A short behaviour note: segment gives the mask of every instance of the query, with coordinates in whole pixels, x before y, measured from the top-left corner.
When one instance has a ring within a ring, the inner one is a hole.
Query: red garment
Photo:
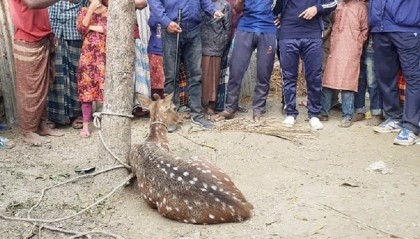
[[[47,8],[41,9],[31,9],[24,5],[23,0],[9,0],[10,13],[12,22],[15,28],[14,39],[17,40],[22,40],[28,42],[36,42],[46,37],[52,33],[52,30],[49,19],[48,10]]]
[[[78,99],[82,102],[103,102],[103,92],[105,81],[106,51],[106,42],[107,20],[106,12],[102,14],[94,12],[90,20],[90,25],[103,26],[105,33],[101,33],[90,30],[82,24],[82,22],[87,12],[87,8],[82,8],[78,16],[76,25],[78,32],[83,36],[83,44],[81,49],[78,72]]]

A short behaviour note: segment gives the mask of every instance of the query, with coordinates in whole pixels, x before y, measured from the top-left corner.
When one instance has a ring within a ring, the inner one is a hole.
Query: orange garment
[[[41,9],[31,9],[27,7],[23,4],[22,0],[9,0],[10,13],[11,19],[15,29],[14,36],[14,40],[23,40],[29,42],[36,42],[48,36],[52,33],[52,30],[49,19],[48,10],[47,8]]]
[[[363,45],[368,36],[368,12],[367,5],[357,0],[350,0],[352,1],[340,3],[336,10],[333,18],[333,22],[330,47],[330,53],[328,57],[324,73],[322,85],[324,87],[341,90],[347,90],[357,92],[360,69],[360,63]]]
[[[106,52],[106,40],[107,18],[106,13],[103,14],[93,13],[90,21],[90,25],[96,25],[104,27],[105,33],[101,33],[88,30],[88,27],[83,26],[82,22],[87,12],[87,8],[82,8],[78,16],[76,25],[77,29],[83,38],[83,42],[80,55],[78,74],[78,99],[82,102],[91,102],[95,101],[99,102],[103,102],[103,92],[105,80]]]

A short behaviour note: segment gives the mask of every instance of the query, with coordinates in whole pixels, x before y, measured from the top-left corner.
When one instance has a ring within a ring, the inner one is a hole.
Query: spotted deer
[[[155,101],[139,96],[142,105],[148,107],[150,112],[150,132],[146,141],[142,144],[133,146],[130,153],[129,162],[137,179],[137,184],[144,199],[151,208],[156,209],[164,217],[182,222],[196,224],[210,224],[234,222],[239,222],[250,218],[253,207],[245,198],[227,174],[206,160],[198,157],[193,157],[186,159],[176,157],[169,151],[167,135],[167,124],[180,122],[180,117],[176,112],[172,100],[172,93],[161,100],[158,95],[154,95]]]

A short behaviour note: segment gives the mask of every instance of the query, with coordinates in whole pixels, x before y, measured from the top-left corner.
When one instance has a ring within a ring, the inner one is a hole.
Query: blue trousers
[[[296,91],[298,72],[299,58],[302,57],[304,68],[305,66],[305,77],[307,85],[308,99],[308,114],[309,118],[319,116],[321,109],[322,68],[323,52],[323,45],[321,37],[320,39],[283,39],[278,41],[280,61],[280,65],[282,70],[283,80],[283,93],[285,104],[285,112],[287,116],[292,116],[296,118],[299,112],[296,108]]]
[[[253,111],[254,115],[258,115],[263,114],[266,110],[266,101],[268,96],[269,90],[270,79],[273,68],[275,54],[276,52],[276,33],[258,33],[237,31],[235,36],[233,48],[230,65],[230,74],[227,88],[227,92],[225,110],[232,113],[238,109],[240,90],[245,73],[249,65],[252,54],[255,49],[257,50],[257,80],[253,96]]]
[[[373,116],[378,116],[382,115],[382,98],[380,93],[375,75],[373,55],[374,52],[372,47],[365,46],[361,57],[360,70],[359,82],[358,87],[358,91],[355,93],[354,100],[355,113],[366,113],[365,104],[365,98],[366,90],[368,90],[370,103],[370,111]]]
[[[170,34],[166,31],[162,31],[163,59],[164,72],[165,76],[164,93],[169,94],[174,92],[174,102],[177,107],[179,107],[179,73],[179,65],[174,64],[181,61],[181,56],[184,63],[188,78],[188,93],[191,112],[193,117],[202,113],[202,108],[201,99],[202,95],[201,76],[202,76],[201,69],[201,59],[202,55],[201,42],[200,27],[196,27],[190,30],[180,33],[179,48],[178,56],[176,55],[177,43],[177,38],[176,34]]]
[[[374,58],[375,72],[379,88],[382,94],[383,102],[383,108],[385,116],[400,121],[401,126],[412,131],[417,135],[420,133],[420,59],[420,33],[396,32],[390,32],[388,33],[373,33]],[[397,85],[397,74],[400,67],[406,81],[405,104],[403,109],[400,108],[399,97]]]

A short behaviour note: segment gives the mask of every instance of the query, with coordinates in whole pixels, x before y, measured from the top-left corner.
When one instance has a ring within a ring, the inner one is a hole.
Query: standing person
[[[237,0],[234,6],[235,12],[243,12],[239,20],[236,31],[232,53],[232,60],[230,64],[230,73],[227,90],[225,109],[213,118],[214,121],[233,118],[239,107],[239,100],[241,87],[244,75],[249,65],[251,56],[254,50],[257,49],[257,82],[254,90],[253,99],[253,120],[259,122],[262,116],[266,111],[266,102],[269,91],[270,78],[272,73],[276,48],[276,27],[274,24],[274,16],[272,12],[272,8],[273,1],[257,0],[259,1],[243,0]]]
[[[105,79],[106,53],[107,10],[107,6],[103,5],[100,0],[90,0],[90,5],[81,9],[77,19],[77,29],[83,37],[83,42],[79,64],[78,79],[78,98],[82,105],[83,123],[83,127],[80,132],[80,136],[85,138],[90,136],[89,123],[92,119],[93,107],[93,102],[103,102],[104,83]]]
[[[165,94],[179,91],[175,87],[178,82],[178,72],[179,64],[175,65],[178,61],[181,54],[188,77],[188,86],[189,104],[191,111],[191,123],[202,127],[206,129],[213,129],[215,125],[204,116],[201,101],[202,94],[201,87],[201,44],[200,25],[202,20],[201,15],[202,10],[216,18],[223,17],[223,13],[217,11],[210,0],[191,1],[185,0],[150,0],[149,4],[152,14],[156,16],[163,30],[161,31],[163,43],[163,54],[165,78]],[[183,13],[180,25],[176,23],[179,10]],[[177,94],[176,93],[174,99],[176,107],[179,107]],[[179,37],[177,42],[177,34]]]
[[[359,121],[364,120],[366,116],[365,114],[366,88],[369,94],[370,108],[371,118],[366,124],[370,126],[375,126],[379,125],[382,121],[382,100],[380,92],[378,88],[377,81],[375,77],[373,59],[373,42],[371,34],[368,39],[364,45],[360,65],[360,72],[358,90],[355,94],[355,115],[352,121]]]
[[[328,57],[322,82],[322,87],[321,105],[322,103],[321,115],[328,116],[330,112],[332,99],[335,90],[340,90],[341,92],[343,118],[339,126],[346,128],[351,127],[354,110],[354,93],[357,92],[360,69],[360,61],[363,47],[368,35],[368,16],[366,4],[357,0],[344,0],[338,6],[333,15],[333,25],[331,38],[330,53]]]
[[[141,36],[140,34],[138,22],[136,15],[134,15],[136,24],[134,29],[135,47],[134,84],[134,94],[138,93],[145,96],[149,98],[150,96],[150,83],[151,85],[150,76],[149,63],[147,55],[147,47],[144,42],[142,38],[144,38],[147,36]],[[137,104],[136,97],[134,97],[133,101],[134,103],[132,111],[132,115],[139,117],[147,115],[149,112],[142,108],[140,104]],[[134,0],[135,4],[135,9],[140,10],[144,9],[147,5],[146,0]]]
[[[399,132],[398,136],[394,139],[394,144],[401,145],[414,145],[420,132],[420,63],[420,21],[419,17],[420,7],[420,1],[416,0],[376,0],[370,2],[369,9],[369,20],[373,37],[375,75],[383,98],[383,111],[387,119],[378,126],[374,127],[374,131],[380,133]],[[405,103],[403,109],[400,107],[397,84],[397,76],[400,66],[406,82]]]
[[[77,16],[81,8],[87,5],[87,0],[81,0],[74,3],[66,1],[59,1],[48,8],[49,13],[49,17],[52,27],[53,32],[58,39],[58,45],[55,57],[55,65],[56,75],[48,94],[48,105],[47,109],[48,117],[52,124],[59,124],[63,125],[71,123],[73,128],[78,129],[82,129],[81,109],[77,91],[77,73],[80,54],[80,49],[82,45],[82,39],[76,28],[76,22]]]
[[[151,88],[151,95],[158,94],[162,99],[164,96],[164,89],[165,77],[163,67],[163,60],[162,53],[163,55],[161,33],[162,29],[160,24],[157,18],[151,13],[148,20],[148,24],[150,29],[150,35],[148,43],[147,50],[150,68]]]
[[[278,42],[280,61],[283,79],[283,91],[285,103],[285,112],[286,116],[282,124],[287,127],[293,127],[299,113],[296,108],[296,89],[298,72],[299,58],[302,57],[305,75],[308,90],[308,103],[307,103],[309,123],[313,130],[318,130],[324,128],[318,117],[321,110],[322,61],[323,44],[322,39],[323,26],[322,21],[322,17],[327,15],[334,11],[337,5],[336,0],[310,0],[306,1],[294,0],[287,0],[283,1],[278,1],[273,10],[276,15],[280,13],[280,17],[276,23],[279,25],[278,34]]]
[[[16,75],[16,84],[17,104],[18,124],[23,136],[23,141],[29,144],[37,146],[48,143],[50,141],[43,136],[62,136],[63,134],[48,127],[47,122],[47,114],[46,110],[48,89],[54,78],[54,52],[57,42],[52,31],[49,19],[47,7],[57,2],[57,0],[9,0],[10,13],[12,22],[15,28],[14,37],[14,55]]]
[[[214,114],[217,100],[218,85],[220,80],[222,59],[223,54],[229,46],[231,35],[231,28],[232,10],[230,4],[223,0],[212,0],[212,1],[216,8],[224,13],[224,17],[219,19],[214,20],[212,17],[203,13],[203,23],[201,28],[202,50],[202,103],[206,108],[207,114],[212,115]]]

